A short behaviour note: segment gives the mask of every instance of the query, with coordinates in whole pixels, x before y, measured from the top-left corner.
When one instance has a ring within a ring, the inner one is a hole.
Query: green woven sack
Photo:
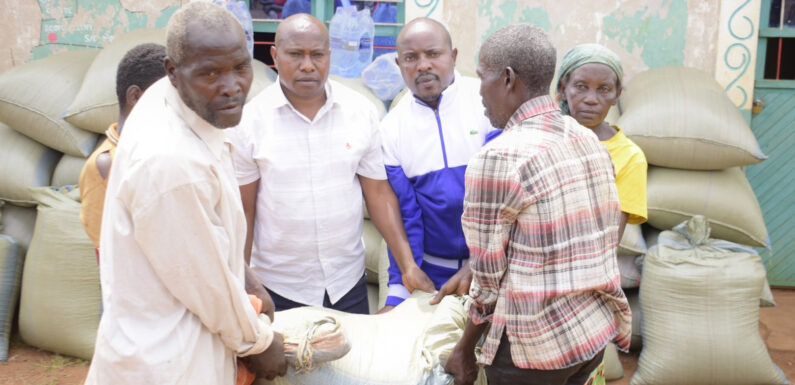
[[[636,75],[626,86],[620,101],[621,115],[617,122],[627,136],[642,148],[650,165],[674,168],[705,170],[713,170],[758,163],[766,159],[747,123],[738,109],[711,75],[692,68],[680,67],[658,67]]]
[[[98,268],[93,245],[85,233],[79,219],[80,204],[77,200],[80,192],[72,188],[54,189],[45,187],[32,189],[33,196],[38,202],[38,214],[34,234],[26,258],[23,274],[19,316],[19,331],[23,341],[32,346],[62,354],[88,359],[92,358],[100,311],[100,288]]]
[[[0,175],[0,199],[9,201],[18,205],[31,206],[35,203],[28,188],[33,187],[50,185],[52,175],[57,163],[61,157],[61,153],[51,149],[13,130],[5,124],[0,123]]]
[[[20,248],[12,238],[4,235],[0,235],[0,361],[7,361],[8,355],[9,341],[14,317],[14,313],[19,296],[20,280],[22,272],[23,261],[24,255],[20,252]]]
[[[657,245],[649,250],[645,261],[640,291],[640,302],[643,314],[643,347],[636,371],[631,380],[632,385],[660,384],[707,385],[789,384],[787,379],[771,360],[758,329],[759,301],[766,273],[760,257],[750,248],[735,243],[709,238],[710,230],[705,217],[697,216],[676,226],[673,231],[665,231],[660,234]]]
[[[62,118],[64,112],[79,91],[85,73],[98,51],[93,49],[63,52],[18,66],[0,74],[0,119],[15,130],[46,146],[74,156],[87,156],[95,146],[96,134],[79,129]]]
[[[109,125],[117,121],[119,113],[118,100],[116,93],[116,75],[118,64],[128,51],[139,44],[150,43],[165,45],[165,29],[140,29],[120,35],[98,53],[89,67],[81,84],[79,91],[64,113],[64,118],[69,122],[82,129],[102,134],[107,130]]]
[[[753,191],[742,170],[735,168],[717,171],[702,171],[670,169],[658,167],[649,167],[647,191],[648,224],[659,229],[669,229],[681,222],[695,215],[702,215],[706,217],[712,230],[712,236],[717,239],[721,239],[752,246],[767,246],[769,241],[765,224],[761,210]]]

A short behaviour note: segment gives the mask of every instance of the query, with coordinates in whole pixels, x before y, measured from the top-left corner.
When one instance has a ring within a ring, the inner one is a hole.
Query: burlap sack
[[[692,68],[678,67],[658,67],[636,75],[626,86],[620,101],[622,113],[617,122],[627,136],[642,148],[650,165],[684,169],[713,170],[758,163],[766,159],[748,125],[739,110],[729,99],[723,89],[710,74]]]
[[[0,235],[0,361],[6,361],[8,357],[9,342],[17,301],[18,301],[24,256],[20,251],[18,244],[9,236]]]
[[[20,253],[24,256],[28,249],[32,238],[37,215],[37,211],[35,207],[24,207],[12,204],[5,204],[3,207],[2,228],[1,233],[14,239],[20,248]]]
[[[49,186],[53,172],[62,154],[46,147],[13,130],[5,124],[0,123],[0,171],[0,198],[14,203],[18,205],[31,206],[35,204],[28,187]]]
[[[79,128],[101,134],[114,122],[118,121],[119,109],[115,86],[116,82],[117,67],[124,55],[131,49],[139,44],[150,43],[165,45],[165,29],[140,29],[119,35],[99,52],[88,69],[77,94],[64,113],[64,119]]]
[[[64,155],[55,167],[50,185],[55,186],[75,185],[78,184],[80,173],[87,159],[83,157],[77,157],[69,155]]]
[[[645,254],[647,247],[642,234],[641,225],[627,224],[625,227],[623,235],[618,248],[618,255],[630,255],[635,256]]]
[[[758,329],[760,295],[765,277],[765,270],[760,257],[751,248],[725,241],[709,239],[709,225],[703,216],[697,216],[659,235],[658,245],[650,249],[645,262],[640,292],[640,299],[643,316],[643,349],[640,356],[638,368],[631,380],[631,385],[660,384],[716,385],[785,384],[789,382],[771,360]]]
[[[649,225],[661,229],[669,229],[692,216],[701,215],[706,217],[712,230],[712,237],[752,246],[767,246],[769,241],[761,210],[752,189],[743,172],[738,168],[715,171],[693,171],[670,169],[658,167],[649,167],[647,191]]]
[[[77,128],[62,118],[64,112],[79,91],[85,72],[97,54],[98,50],[79,50],[59,53],[12,68],[0,75],[0,119],[15,130],[46,146],[74,156],[87,156],[95,146],[96,134]]]
[[[38,215],[33,239],[26,257],[23,274],[20,304],[19,327],[20,336],[28,344],[45,350],[86,359],[92,357],[100,312],[100,289],[98,271],[94,248],[84,231],[79,219],[80,204],[76,200],[80,193],[75,189],[65,193],[45,187],[33,189],[33,196],[38,202]]]

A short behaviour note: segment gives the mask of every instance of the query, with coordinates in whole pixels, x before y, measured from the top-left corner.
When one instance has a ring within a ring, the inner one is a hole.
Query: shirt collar
[[[269,99],[271,108],[276,109],[287,106],[288,107],[297,114],[303,117],[294,107],[287,98],[282,88],[279,77],[277,77],[275,83],[270,86],[268,101]],[[335,104],[339,104],[335,97],[331,84],[333,80],[327,78],[324,87],[327,99],[325,103],[318,112],[314,119],[316,120],[327,110],[331,108]]]
[[[220,159],[227,140],[223,130],[215,127],[199,116],[189,107],[184,103],[179,94],[177,89],[169,82],[165,94],[166,104],[171,107],[187,126],[190,129],[198,136],[201,141],[205,143],[216,158]]]
[[[560,108],[551,96],[547,95],[543,95],[529,100],[522,104],[514,113],[506,125],[504,129],[506,131],[523,121],[532,117],[543,114],[555,111],[560,111]]]

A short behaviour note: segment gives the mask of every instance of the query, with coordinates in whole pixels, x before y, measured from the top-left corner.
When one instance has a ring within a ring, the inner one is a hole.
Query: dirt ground
[[[12,337],[8,362],[0,362],[0,385],[81,385],[88,370],[88,361],[46,352],[27,345],[20,341],[17,333]],[[795,324],[792,320],[795,315],[795,290],[774,289],[773,293],[778,304],[775,308],[760,308],[760,334],[767,344],[772,359],[785,374],[790,381],[795,381]],[[619,354],[626,375],[620,380],[607,382],[611,385],[628,385],[631,377],[637,367],[638,353]]]

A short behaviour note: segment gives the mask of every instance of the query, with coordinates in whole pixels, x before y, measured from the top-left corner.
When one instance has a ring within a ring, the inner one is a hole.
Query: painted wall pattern
[[[0,72],[22,63],[51,55],[64,50],[91,48],[99,48],[112,41],[115,36],[131,30],[149,27],[165,27],[169,18],[186,0],[2,0],[3,11],[0,15]]]
[[[719,83],[724,85],[726,92],[734,103],[743,110],[747,118],[750,118],[750,109],[752,104],[758,36],[761,0],[723,0],[722,4],[718,42],[718,58],[715,69],[715,76]]]

